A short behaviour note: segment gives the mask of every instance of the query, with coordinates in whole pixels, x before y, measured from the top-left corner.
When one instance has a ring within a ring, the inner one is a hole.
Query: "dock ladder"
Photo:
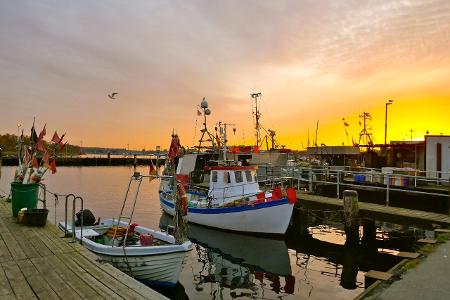
[[[83,218],[84,202],[83,198],[79,196],[75,196],[74,194],[67,194],[65,198],[65,216],[64,233],[64,237],[68,236],[67,222],[68,216],[68,202],[69,198],[72,198],[72,228],[71,226],[72,234],[72,242],[75,242],[76,232],[75,227],[76,229],[75,220],[75,215],[76,201],[79,200],[81,205],[81,211],[80,209],[81,214],[80,219],[81,219],[80,226],[80,244],[82,244],[83,234]]]
[[[117,237],[117,233],[122,220],[128,220],[128,222],[122,242],[122,247],[125,259],[131,276],[133,276],[133,274],[130,264],[129,266],[128,258],[126,254],[126,249],[128,235],[131,224],[133,217],[138,196],[140,189],[141,184],[144,177],[138,172],[134,172],[130,179],[124,198],[123,204],[115,227],[112,242],[112,247],[116,246],[115,245],[115,241]],[[136,190],[132,204],[131,211],[129,215],[125,215],[124,212],[130,192],[131,184],[132,186],[133,181],[137,181],[137,186]],[[114,220],[113,223],[114,226]]]

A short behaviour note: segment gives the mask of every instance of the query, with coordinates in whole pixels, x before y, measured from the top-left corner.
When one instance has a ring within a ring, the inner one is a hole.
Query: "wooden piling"
[[[345,224],[346,240],[346,245],[355,245],[359,243],[359,212],[358,193],[353,190],[343,190],[343,204]]]
[[[343,193],[343,202],[344,214],[346,226],[351,226],[354,222],[354,220],[358,218],[359,214],[359,208],[358,195],[357,191],[351,190],[344,190]]]

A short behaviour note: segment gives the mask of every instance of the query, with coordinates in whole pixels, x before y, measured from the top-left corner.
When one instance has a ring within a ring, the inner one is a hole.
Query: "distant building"
[[[450,175],[450,136],[438,135],[426,135],[425,138],[425,168],[427,172],[427,177],[441,178],[445,179],[449,179]]]
[[[391,141],[389,149],[387,153],[387,159],[386,166],[392,167],[403,168],[411,168],[415,169],[424,170],[425,168],[425,141]]]
[[[331,165],[337,165],[341,166],[352,165],[360,158],[360,151],[359,147],[349,146],[329,146],[323,145],[319,147],[307,147],[307,154],[315,157]]]

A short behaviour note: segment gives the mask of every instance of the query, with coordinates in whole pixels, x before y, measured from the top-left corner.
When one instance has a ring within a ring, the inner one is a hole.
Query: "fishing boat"
[[[161,180],[160,191],[160,201],[162,209],[170,215],[175,215],[174,186],[181,190],[181,197],[185,197],[187,220],[192,223],[226,230],[251,233],[280,235],[285,233],[289,224],[296,199],[295,189],[287,189],[284,196],[280,187],[262,191],[259,187],[256,176],[257,166],[245,166],[234,160],[228,160],[226,155],[230,152],[227,146],[227,123],[218,123],[221,140],[217,139],[221,145],[221,150],[219,154],[219,159],[204,159],[211,153],[187,153],[180,155],[179,149],[172,148],[179,146],[179,141],[175,142],[173,138],[169,152],[169,161],[176,161],[176,169],[175,176]],[[205,112],[208,106],[203,99],[201,106]],[[206,112],[203,133],[207,132],[211,136],[206,127]],[[172,184],[175,179],[181,184],[176,185]]]
[[[74,238],[79,241],[89,250],[97,255],[103,261],[107,262],[136,279],[152,285],[173,286],[177,284],[184,260],[188,252],[192,250],[193,245],[189,240],[179,241],[169,233],[151,229],[131,223],[138,192],[143,176],[136,172],[131,178],[119,218],[105,220],[97,225],[87,226],[76,226],[73,219],[70,225],[67,221],[67,211],[65,222],[60,222],[58,227],[67,233],[71,233]],[[138,181],[138,185],[131,214],[128,218],[123,212],[132,181]],[[126,218],[126,222],[121,220]]]

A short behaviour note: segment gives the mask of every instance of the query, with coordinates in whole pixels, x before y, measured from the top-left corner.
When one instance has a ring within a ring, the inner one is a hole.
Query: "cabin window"
[[[246,177],[247,182],[253,182],[252,174],[250,170],[246,170],[248,171],[245,171]]]
[[[235,177],[236,183],[240,183],[243,182],[242,172],[240,171],[235,171]]]
[[[217,171],[212,171],[212,182],[217,182],[217,178],[218,180],[217,175]]]
[[[231,183],[230,173],[228,172],[224,172],[224,178],[223,176],[224,180],[225,185],[226,184]]]

